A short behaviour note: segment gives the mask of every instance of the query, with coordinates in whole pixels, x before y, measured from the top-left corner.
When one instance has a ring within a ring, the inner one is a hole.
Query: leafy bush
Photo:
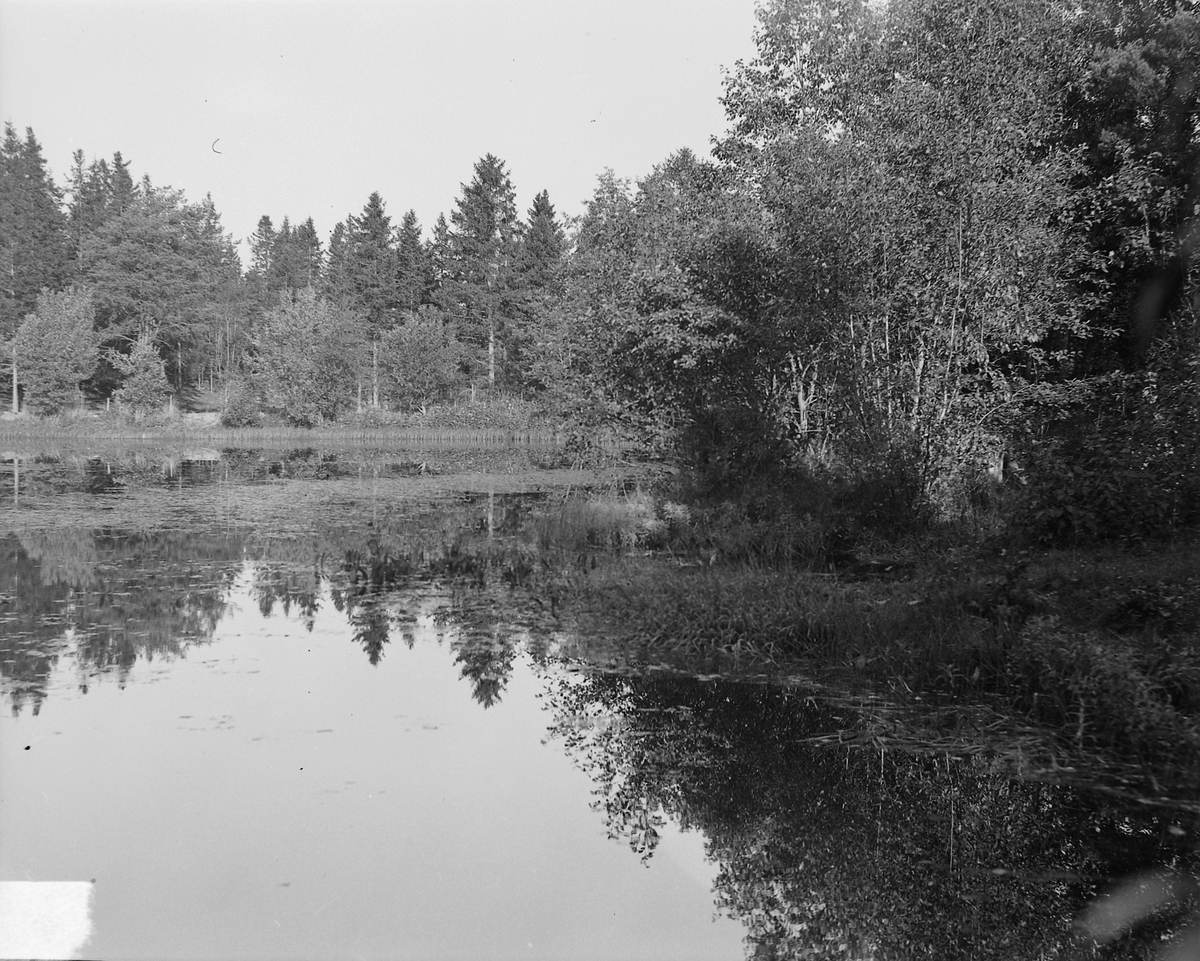
[[[1029,458],[1029,492],[1020,523],[1035,540],[1045,543],[1077,542],[1091,539],[1159,537],[1200,520],[1200,477],[1197,472],[1200,440],[1196,405],[1183,383],[1164,383],[1153,371],[1112,380],[1114,389],[1100,403],[1100,413],[1086,425],[1066,420],[1056,434],[1033,443]]]
[[[256,396],[248,385],[240,384],[231,389],[221,412],[220,422],[222,426],[230,428],[253,427],[260,426],[262,422],[262,412]]]
[[[458,341],[446,317],[435,308],[423,306],[418,312],[408,314],[402,324],[385,332],[378,345],[378,361],[385,394],[406,407],[443,398],[460,379],[459,368],[466,355],[465,347]]]
[[[361,322],[354,314],[320,299],[309,287],[295,293],[287,292],[281,295],[279,306],[265,314],[256,335],[256,359],[267,402],[283,411],[286,419],[296,426],[311,427],[332,420],[354,406],[364,350]]]
[[[114,396],[119,406],[132,412],[136,421],[140,422],[151,412],[159,411],[171,390],[165,374],[165,366],[157,348],[154,331],[146,330],[139,335],[128,355],[124,355],[112,350],[106,352],[105,359],[125,377],[122,384]]]

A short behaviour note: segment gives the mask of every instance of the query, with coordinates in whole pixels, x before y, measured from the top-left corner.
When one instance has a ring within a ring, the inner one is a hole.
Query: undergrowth
[[[857,525],[837,513],[836,498],[796,500],[778,492],[732,502],[688,500],[677,489],[656,494],[641,490],[575,498],[538,520],[539,548],[564,550],[582,560],[567,609],[584,635],[607,638],[637,660],[694,670],[806,675],[930,702],[1006,704],[1010,715],[1053,728],[1074,748],[1112,753],[1157,769],[1200,769],[1200,555],[1195,538],[1050,550],[1022,543],[989,527],[984,536],[964,537],[963,526],[889,535]]]

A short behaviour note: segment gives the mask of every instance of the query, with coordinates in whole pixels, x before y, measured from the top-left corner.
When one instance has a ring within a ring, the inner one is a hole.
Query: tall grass
[[[149,426],[104,422],[98,423],[13,420],[0,423],[0,440],[129,440],[201,442],[216,446],[261,447],[284,446],[313,446],[332,443],[371,444],[402,446],[490,447],[501,446],[560,447],[564,438],[558,431],[548,429],[444,428],[396,427],[362,428],[334,426],[315,428],[286,427],[234,428],[172,424]]]

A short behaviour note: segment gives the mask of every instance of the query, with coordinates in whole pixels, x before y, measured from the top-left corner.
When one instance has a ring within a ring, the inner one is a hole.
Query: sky
[[[135,178],[181,189],[194,201],[210,192],[226,230],[243,243],[265,213],[278,225],[286,214],[294,224],[311,216],[322,238],[347,215],[360,213],[372,191],[379,191],[394,224],[413,208],[428,235],[439,213],[450,213],[477,160],[490,152],[506,162],[522,214],[544,188],[560,215],[579,215],[605,167],[636,181],[681,146],[704,156],[727,125],[720,102],[723,69],[753,57],[754,0],[395,0],[391,2],[158,0],[151,2],[0,0],[0,120],[34,130],[57,185],[64,187],[74,150],[82,149],[89,160],[122,152]]]

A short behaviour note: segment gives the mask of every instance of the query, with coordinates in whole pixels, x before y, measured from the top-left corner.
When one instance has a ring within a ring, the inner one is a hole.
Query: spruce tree
[[[348,274],[355,304],[366,318],[368,339],[376,342],[382,332],[394,324],[393,313],[398,306],[397,257],[392,242],[392,231],[390,219],[385,211],[385,204],[378,192],[372,192],[361,215],[351,219],[348,232]]]
[[[428,277],[425,300],[432,303],[435,295],[450,278],[450,230],[444,214],[440,213],[435,223],[430,240],[423,244],[428,273]]]
[[[16,335],[14,348],[18,361],[18,376],[24,387],[26,405],[36,413],[53,414],[77,404],[80,398],[79,384],[94,373],[99,359],[97,340],[93,324],[94,310],[90,292],[70,287],[61,292],[44,291],[39,295],[35,311],[26,316]]]
[[[314,224],[313,220],[310,216],[305,222],[297,227],[294,233],[297,263],[302,274],[303,286],[317,288],[320,279],[323,257],[322,245]]]
[[[529,213],[529,220],[520,246],[519,267],[525,284],[536,289],[554,289],[559,285],[566,247],[565,233],[558,221],[547,191],[543,190],[535,198]]]
[[[123,159],[121,152],[117,150],[114,154],[110,169],[111,173],[109,201],[109,212],[111,216],[119,216],[131,207],[136,200],[136,189],[128,169],[131,164]]]
[[[346,305],[351,301],[351,289],[349,273],[349,244],[345,222],[339,222],[333,229],[329,243],[328,253],[325,259],[321,285],[323,295],[331,304]]]
[[[515,191],[503,161],[490,153],[475,164],[473,182],[461,185],[462,193],[451,216],[450,253],[451,295],[465,313],[464,335],[467,340],[486,350],[488,386],[496,386],[498,353],[502,353],[512,311],[511,297],[520,238],[520,228],[515,205]]]
[[[276,233],[270,216],[264,214],[258,222],[255,232],[250,236],[249,243],[251,254],[251,264],[250,271],[256,274],[265,281],[267,275],[270,269],[275,246]]]
[[[414,210],[409,210],[404,216],[396,233],[397,293],[397,304],[402,310],[415,311],[422,301],[428,282],[428,268],[426,252],[421,240],[421,228]]]
[[[62,196],[48,172],[39,143],[29,127],[22,142],[11,124],[6,124],[3,142],[0,146],[0,340],[11,337],[21,317],[33,310],[41,289],[61,289],[70,275],[70,248],[66,220],[61,209]]]
[[[270,267],[267,273],[267,289],[270,294],[275,295],[282,291],[295,291],[308,286],[308,255],[297,229],[292,228],[289,218],[285,215],[279,229],[274,238]]]

